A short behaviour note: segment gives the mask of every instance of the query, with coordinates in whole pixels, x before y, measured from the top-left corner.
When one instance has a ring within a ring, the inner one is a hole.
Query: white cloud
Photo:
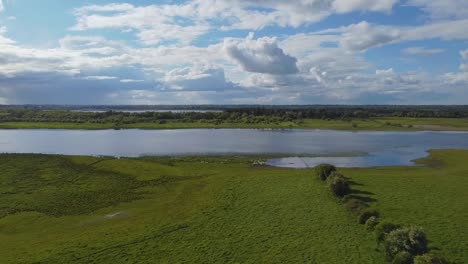
[[[298,27],[302,25],[319,21],[335,13],[344,13],[356,11],[390,11],[397,0],[303,0],[299,1],[253,0],[197,0],[181,4],[174,4],[139,6],[128,4],[89,5],[76,9],[75,14],[77,22],[71,29],[79,31],[109,28],[127,31],[136,29],[138,38],[146,45],[157,45],[167,42],[174,42],[180,44],[189,44],[194,40],[215,28],[209,24],[215,21],[218,29],[227,30],[237,29],[252,30],[257,30],[274,25],[284,27]]]
[[[468,50],[462,50],[464,51],[460,51],[460,55],[461,55],[463,59],[468,60]]]
[[[137,83],[144,82],[144,80],[130,79],[121,79],[120,82],[123,83]]]
[[[0,13],[2,13],[4,11],[4,7],[3,2],[4,1],[0,0]]]
[[[468,30],[466,30],[466,26],[468,23],[468,19],[460,19],[462,20],[443,21],[429,24],[421,26],[411,27],[405,27],[401,28],[404,34],[403,39],[408,41],[415,40],[435,39],[450,40],[459,40],[468,39]]]
[[[155,45],[165,41],[174,41],[188,44],[196,38],[206,32],[211,27],[206,24],[200,22],[194,21],[193,16],[194,12],[193,5],[189,4],[181,5],[153,5],[141,7],[136,7],[129,4],[111,4],[107,5],[92,5],[79,8],[74,11],[77,18],[77,24],[70,29],[77,31],[83,31],[93,29],[102,29],[106,28],[121,29],[134,29],[138,31],[137,35],[144,44]],[[179,21],[183,17],[185,21]]]
[[[282,49],[278,47],[276,38],[271,38],[265,37],[254,40],[254,36],[251,32],[244,40],[232,39],[226,39],[224,42],[224,48],[228,56],[239,64],[245,71],[258,73],[281,74],[290,74],[297,73],[298,69],[296,64],[297,59],[284,53]]]
[[[371,48],[380,47],[384,45],[408,41],[432,39],[453,40],[459,40],[468,39],[468,31],[464,29],[468,23],[468,19],[464,20],[459,20],[438,22],[420,26],[405,27],[397,26],[381,25],[371,24],[365,21],[355,24],[353,24],[343,27],[315,32],[316,35],[337,37],[341,46],[347,50],[353,52],[362,52]]]
[[[254,38],[253,33],[244,39],[238,38],[215,39],[220,36],[229,35],[231,29],[259,29],[271,26],[296,27],[318,21],[333,14],[358,11],[390,12],[396,1],[386,0],[302,0],[298,1],[250,0],[201,0],[173,4],[142,6],[126,4],[92,5],[77,9],[75,13],[77,21],[70,35],[79,32],[88,36],[66,35],[54,48],[49,44],[42,48],[33,48],[21,45],[6,37],[6,27],[0,29],[0,102],[19,103],[253,103],[365,103],[377,101],[381,103],[454,102],[468,99],[463,93],[468,81],[466,61],[461,63],[460,72],[448,73],[442,76],[432,76],[417,72],[403,73],[397,64],[388,69],[378,69],[362,53],[369,49],[395,43],[436,38],[443,40],[467,39],[466,25],[468,20],[457,14],[457,20],[433,20],[428,24],[416,26],[397,26],[372,24],[365,21],[339,28],[293,35],[278,35],[278,39],[271,37]],[[115,29],[135,36],[139,42],[155,47],[133,46],[91,35],[100,33],[92,29]],[[443,50],[414,47],[403,50],[406,54],[436,54]],[[194,46],[194,40],[213,30],[225,31],[220,34],[207,35],[209,46]],[[461,51],[461,57],[468,58],[468,51]],[[280,32],[290,33],[289,29]]]
[[[164,81],[166,87],[171,90],[198,91],[220,91],[233,88],[233,84],[225,78],[224,70],[219,68],[209,68],[197,66],[193,67],[177,68],[166,73],[166,74],[162,80]]]
[[[339,13],[345,13],[355,11],[391,11],[393,7],[399,0],[335,0],[332,5],[335,10]]]
[[[370,48],[382,46],[386,44],[398,41],[402,36],[401,30],[390,26],[373,25],[365,21],[363,21],[356,24],[334,29],[330,29],[318,32],[318,34],[329,34],[334,35],[338,33],[341,33],[339,40],[340,45],[348,51],[357,52],[363,52]]]
[[[83,79],[88,80],[100,80],[98,81],[107,80],[113,80],[118,79],[117,77],[113,76],[86,76],[84,77],[83,78]]]
[[[390,69],[382,70],[376,70],[376,75],[393,75],[394,73],[394,72],[393,68],[388,68]]]
[[[429,14],[433,19],[464,19],[468,18],[468,1],[464,0],[409,0],[407,4],[419,7]]]
[[[403,51],[405,54],[416,55],[432,55],[442,53],[446,51],[445,49],[429,49],[422,47],[411,47],[403,50]]]
[[[383,26],[376,27],[371,25],[365,21],[356,24],[348,26],[340,42],[343,47],[348,50],[353,51],[364,51],[370,48],[374,47],[378,47],[391,42],[398,40],[401,36],[399,30]]]

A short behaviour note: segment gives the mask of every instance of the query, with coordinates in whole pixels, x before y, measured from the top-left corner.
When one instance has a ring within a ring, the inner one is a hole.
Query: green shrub
[[[423,230],[419,227],[407,227],[394,230],[385,236],[384,244],[384,248],[386,255],[389,260],[393,260],[398,253],[407,252],[414,256],[426,253],[427,251],[427,240],[426,235]]]
[[[376,239],[378,243],[382,242],[386,239],[385,238],[386,235],[394,230],[401,228],[401,226],[399,225],[388,222],[383,221],[376,225],[375,230]]]
[[[345,179],[343,175],[336,172],[334,172],[328,177],[327,182],[329,187],[333,194],[339,197],[342,197],[350,192],[349,182]]]
[[[358,223],[361,224],[365,224],[368,219],[373,216],[377,218],[379,217],[379,213],[376,210],[372,209],[367,209],[362,212],[361,213],[358,218]]]
[[[328,164],[318,164],[314,169],[317,175],[320,179],[324,181],[326,180],[328,176],[330,176],[332,172],[336,171],[336,167],[332,165]]]
[[[413,264],[413,256],[409,253],[405,251],[398,253],[394,258],[391,263],[394,264]]]
[[[441,257],[430,254],[423,254],[425,255],[417,256],[414,259],[414,264],[449,264],[449,262],[445,259]]]
[[[372,216],[365,222],[365,226],[367,230],[372,231],[374,230],[376,226],[379,222],[379,219],[377,217],[373,216]]]

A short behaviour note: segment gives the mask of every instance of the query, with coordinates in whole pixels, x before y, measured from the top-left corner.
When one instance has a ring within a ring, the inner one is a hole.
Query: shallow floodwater
[[[145,130],[35,130],[19,129],[17,130],[0,130],[0,153],[33,153],[79,155],[92,155],[136,157],[147,155],[160,156],[193,155],[259,154],[278,154],[286,158],[271,159],[268,164],[276,166],[302,168],[314,166],[319,163],[325,162],[344,167],[357,167],[407,165],[413,164],[412,160],[426,156],[426,150],[431,149],[462,148],[468,148],[468,132],[361,132],[318,130],[302,130],[298,129],[286,130],[224,129]]]

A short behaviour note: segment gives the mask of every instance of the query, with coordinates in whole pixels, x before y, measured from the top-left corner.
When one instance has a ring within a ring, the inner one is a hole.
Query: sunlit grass
[[[67,157],[28,155],[1,155],[2,186],[2,210],[19,209],[16,213],[0,219],[0,239],[4,242],[0,250],[1,257],[7,262],[84,263],[143,263],[177,263],[184,262],[209,263],[228,262],[271,263],[300,262],[323,263],[377,263],[384,258],[375,250],[374,238],[355,222],[355,217],[338,205],[325,186],[315,178],[312,171],[279,169],[266,167],[252,167],[250,158],[213,157],[209,158],[184,158],[102,159],[87,157]],[[74,203],[66,196],[69,191],[83,196],[78,203]],[[51,201],[55,210],[49,211]],[[31,194],[35,194],[34,199],[27,199]]]
[[[314,174],[313,170],[283,169],[251,165],[255,157],[204,157],[124,159],[35,155],[0,155],[0,213],[0,240],[4,242],[0,248],[0,254],[6,263],[172,263],[189,262],[205,263],[226,262],[249,263],[384,263],[384,256],[376,247],[374,236],[357,223],[356,215],[347,211]],[[462,263],[467,262],[468,201],[468,150],[432,151],[432,157],[425,160],[427,167],[395,167],[340,170],[354,181],[353,190],[381,213],[382,219],[405,225],[421,225],[428,234],[432,251],[439,251],[448,258]]]

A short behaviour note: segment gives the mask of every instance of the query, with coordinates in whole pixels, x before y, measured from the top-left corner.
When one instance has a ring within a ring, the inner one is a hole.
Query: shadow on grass
[[[365,196],[355,195],[356,194],[351,194],[347,196],[348,198],[352,199],[356,199],[361,201],[365,203],[377,202],[375,201],[378,201],[374,198]]]
[[[347,179],[349,184],[353,186],[364,186],[364,184],[358,183],[350,179],[351,178],[345,178]]]

